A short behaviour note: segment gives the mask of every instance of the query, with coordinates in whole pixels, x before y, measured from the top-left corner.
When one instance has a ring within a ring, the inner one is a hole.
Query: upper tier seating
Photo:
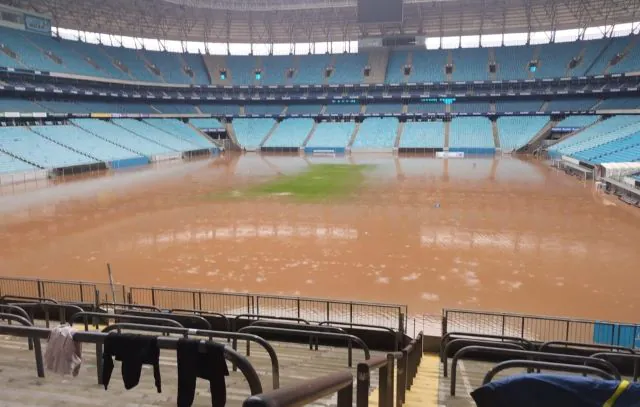
[[[363,70],[369,62],[369,53],[280,56],[222,56],[209,72],[201,55],[139,50],[56,39],[48,36],[1,27],[0,42],[8,49],[8,53],[0,51],[0,66],[129,80],[174,83],[186,85],[211,83],[211,77],[218,83],[219,69],[228,69],[228,78],[223,84],[243,85],[320,84],[361,83],[365,81]],[[640,45],[635,35],[608,39],[537,45],[488,48],[469,48],[445,50],[390,51],[386,74],[386,83],[489,80],[493,79],[506,80],[607,74],[640,71]],[[539,63],[535,72],[529,72],[529,63],[537,59]],[[618,53],[625,56],[616,64],[610,67],[610,62]],[[489,73],[489,62],[496,62],[496,75]],[[450,62],[454,67],[449,78],[444,69]],[[405,65],[412,65],[410,76],[405,76],[403,70]],[[326,67],[333,67],[333,74],[325,78]],[[569,67],[572,58],[576,58],[577,64],[573,69]],[[261,78],[256,80],[256,70],[261,70]],[[293,75],[290,79],[286,73],[293,68]],[[9,56],[14,51],[17,58]]]
[[[73,166],[96,163],[97,160],[73,151],[43,137],[31,131],[26,127],[0,127],[0,148],[23,160],[37,165],[43,168],[57,168]]]
[[[148,139],[178,152],[190,151],[199,149],[198,145],[192,142],[176,137],[146,123],[145,122],[133,119],[112,119],[113,123],[126,129],[140,136]]]
[[[443,148],[444,146],[445,131],[443,122],[407,122],[404,126],[404,130],[401,138],[399,148]]]
[[[238,105],[230,104],[208,104],[204,105],[199,105],[200,111],[205,114],[228,115],[235,115],[239,114],[239,109]]]
[[[252,150],[259,148],[262,141],[277,122],[273,119],[267,118],[245,119],[239,118],[232,121],[238,143],[244,148]]]
[[[210,130],[217,129],[221,130],[225,128],[222,123],[218,119],[212,118],[195,118],[189,120],[190,124],[199,129],[204,130]]]
[[[640,116],[624,115],[619,115],[599,122],[581,131],[575,135],[550,147],[549,150],[552,154],[571,155],[580,151],[586,150],[632,134],[640,130]]]
[[[187,124],[177,119],[145,119],[144,122],[152,126],[201,148],[205,149],[210,149],[216,147],[213,143]]]
[[[321,84],[325,82],[324,78],[326,67],[330,65],[331,58],[330,55],[310,55],[306,56],[298,56],[298,68],[294,75],[294,83],[297,84],[304,85]]]
[[[73,123],[91,133],[110,142],[120,146],[144,156],[162,155],[176,152],[172,149],[147,139],[139,136],[125,129],[110,122],[96,119],[73,119]]]
[[[0,98],[0,112],[22,112],[26,113],[37,112],[45,112],[48,110],[35,102],[32,102],[24,99],[12,98]]]
[[[360,113],[361,105],[356,103],[357,104],[330,104],[326,106],[325,114],[356,114]]]
[[[584,115],[582,116],[570,116],[564,119],[557,124],[556,127],[577,128],[581,128],[586,127],[596,122],[600,117],[596,115]]]
[[[366,109],[365,113],[376,114],[386,114],[401,113],[402,109],[402,104],[384,103],[374,103],[366,105]]]
[[[335,55],[333,66],[333,74],[328,79],[329,84],[352,84],[364,83],[364,69],[368,63],[369,55],[366,53],[359,53],[357,54],[341,54]]]
[[[525,79],[529,77],[528,65],[533,58],[533,51],[534,47],[530,46],[510,46],[508,47],[500,47],[494,49],[497,68],[496,69],[496,78],[500,80]]]
[[[466,49],[456,49],[451,51],[453,59],[453,64],[452,81],[460,81],[489,80],[489,56],[487,48],[468,48]]]
[[[462,118],[455,118],[451,121],[449,137],[449,147],[466,148],[495,148],[495,144],[493,138],[493,134],[492,125],[489,119],[482,117],[464,117]]]
[[[448,61],[448,51],[440,50],[435,50],[431,51],[419,51],[413,52],[412,66],[410,78],[407,82],[439,82],[446,81],[445,68]]]
[[[620,109],[629,109],[640,108],[640,98],[626,97],[617,98],[607,99],[602,102],[598,105],[597,110]]]
[[[245,105],[245,114],[250,115],[250,114],[265,115],[277,115],[281,114],[284,110],[284,105],[262,104],[254,104],[252,105]]]
[[[109,161],[137,157],[138,155],[129,150],[106,141],[74,125],[47,125],[43,126],[32,126],[31,130],[41,135],[67,147],[78,151],[85,155],[96,158],[100,161]]]
[[[38,168],[28,163],[14,157],[10,155],[0,152],[0,173],[10,173],[30,171]]]
[[[552,111],[579,111],[590,110],[594,106],[595,106],[598,100],[594,98],[575,98],[577,99],[555,100],[551,100],[548,104],[545,110],[549,112]]]
[[[500,146],[503,152],[508,152],[516,150],[527,144],[549,121],[549,117],[543,116],[514,116],[512,117],[502,117],[498,118],[497,123],[499,132]]]
[[[463,101],[458,102],[454,102],[451,106],[451,111],[457,113],[486,113],[490,111],[490,107],[488,102],[481,102]]]
[[[539,111],[542,106],[543,102],[542,100],[498,100],[496,103],[496,112],[535,112]]]
[[[386,77],[386,83],[396,84],[401,83],[407,82],[404,75],[403,70],[407,64],[408,52],[406,51],[391,51],[389,55]]]
[[[445,113],[446,105],[442,103],[412,103],[408,105],[408,112],[413,113]]]
[[[582,42],[566,42],[539,46],[539,53],[537,59],[539,62],[537,69],[533,76],[536,78],[557,78],[566,76],[571,59],[580,55],[583,47]]]
[[[320,122],[317,126],[313,135],[307,144],[307,147],[321,148],[325,147],[330,148],[339,148],[346,147],[355,129],[355,122]]]
[[[154,103],[153,107],[162,113],[167,114],[194,114],[198,113],[193,105],[177,103]]]
[[[304,141],[312,129],[314,124],[314,120],[308,118],[304,119],[300,118],[295,118],[293,119],[286,119],[282,121],[264,145],[264,147],[271,147],[275,148],[280,147],[294,148],[301,147]]]
[[[360,148],[364,149],[371,148],[393,148],[399,124],[398,119],[394,117],[387,117],[385,118],[368,118],[363,121],[353,144],[352,148],[356,149]]]
[[[314,105],[294,104],[290,104],[287,109],[287,114],[313,114],[311,115],[319,114],[322,108],[322,105]]]

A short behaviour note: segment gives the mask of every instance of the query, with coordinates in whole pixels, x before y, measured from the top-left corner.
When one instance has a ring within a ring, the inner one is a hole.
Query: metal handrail
[[[274,316],[255,314],[238,314],[233,320],[232,329],[237,332],[238,320],[242,318],[252,320],[276,320],[300,322],[307,325],[311,325],[311,323],[305,319],[292,317],[284,317]]]
[[[184,326],[178,322],[170,319],[162,318],[145,317],[129,315],[94,312],[80,312],[73,315],[69,323],[73,323],[82,318],[85,326],[85,331],[88,331],[88,317],[100,319],[126,321],[133,322],[137,322],[148,325],[158,325],[169,324],[167,325],[180,328],[184,328]]]
[[[376,357],[369,360],[358,363],[357,368],[356,407],[369,407],[369,395],[371,374],[370,373],[372,369],[378,369],[378,390],[378,407],[393,407],[393,390],[394,360],[393,355],[388,355]]]
[[[38,377],[42,378],[45,377],[44,369],[44,365],[42,357],[40,338],[33,337],[28,337],[29,346],[29,350],[31,350],[31,345],[33,342],[33,349],[35,354],[36,368]],[[27,318],[20,316],[12,314],[4,313],[0,313],[0,319],[6,319],[9,321],[13,321],[21,323],[24,326],[33,327],[33,323]],[[8,325],[0,324],[0,333],[3,327],[15,327],[15,325]]]
[[[49,302],[55,304],[59,303],[56,300],[44,297],[19,296],[13,295],[5,295],[1,297],[0,298],[0,302],[8,302],[14,300],[22,301],[23,300],[31,301],[36,302]]]
[[[145,310],[150,310],[158,312],[163,311],[159,308],[154,306],[147,305],[133,304],[127,303],[105,302],[98,303],[98,307],[103,307],[103,306],[115,308],[133,309],[137,308],[142,310],[147,309]]]
[[[247,358],[232,349],[225,347],[224,351],[226,359],[238,367],[247,380],[252,395],[262,393],[262,385],[259,377],[253,366]],[[0,324],[0,334],[22,337],[30,337],[36,339],[44,339],[49,337],[51,331],[46,328],[41,328],[29,326],[12,326]],[[108,334],[100,332],[90,332],[78,331],[73,336],[74,341],[102,345]],[[177,338],[173,337],[158,337],[158,347],[161,349],[177,349]],[[39,349],[35,352],[42,358],[41,352]]]
[[[299,336],[305,336],[312,335],[319,338],[336,339],[344,339],[348,341],[348,366],[352,368],[352,342],[359,344],[364,352],[366,360],[370,359],[370,350],[364,341],[353,335],[328,332],[310,331],[294,329],[275,328],[256,326],[247,326],[237,331],[241,333],[245,332],[249,333],[253,332],[258,333],[272,333]]]
[[[73,304],[59,303],[37,302],[28,302],[26,303],[11,303],[8,305],[14,305],[26,310],[36,308],[40,308],[44,311],[45,315],[45,324],[47,328],[49,328],[50,320],[49,316],[51,308],[58,310],[61,324],[67,322],[66,317],[66,312],[67,308],[71,309],[72,311],[81,312],[85,311],[80,307]],[[33,315],[30,311],[30,319],[33,320]]]
[[[31,321],[31,318],[25,310],[19,306],[11,304],[0,304],[0,312],[4,313],[3,309],[7,309],[9,311],[15,311],[21,315],[19,316],[21,316],[30,321]],[[12,313],[10,312],[5,312],[8,313]]]
[[[243,407],[286,407],[303,406],[312,403],[317,400],[337,392],[337,407],[351,407],[353,399],[353,378],[351,372],[341,372],[332,374],[319,378],[306,380],[286,387],[250,397],[244,401]]]
[[[124,310],[118,315],[126,315],[146,317],[157,318],[163,318],[175,320],[169,317],[173,315],[177,316],[191,319],[195,323],[201,323],[204,327],[204,329],[211,330],[212,328],[210,322],[205,319],[201,316],[193,315],[189,315],[173,314],[169,312],[159,312],[161,313],[153,312],[130,310]],[[179,323],[183,326],[185,324]]]
[[[611,351],[615,350],[627,352],[631,354],[637,354],[632,348],[614,345],[588,344],[584,344],[575,342],[559,341],[549,341],[541,344],[537,350],[542,351],[550,347],[560,346],[566,349],[573,349],[580,348],[587,349],[604,350],[602,351],[611,350]]]
[[[597,358],[606,359],[610,357],[612,358],[633,359],[633,376],[632,378],[633,382],[637,382],[640,375],[640,355],[634,354],[627,354],[615,352],[600,352],[589,355],[593,358]]]
[[[334,332],[346,334],[348,333],[341,328],[336,327],[313,325],[305,325],[290,323],[274,321],[269,321],[259,320],[251,323],[249,326],[265,326],[269,327],[282,328],[297,329],[309,331],[330,332]],[[315,350],[318,350],[319,346],[319,341],[317,337],[309,336],[309,349],[312,350],[315,344]],[[314,337],[316,340],[314,344]]]
[[[198,315],[211,316],[220,317],[224,321],[225,325],[225,330],[230,331],[231,326],[230,323],[229,318],[225,315],[221,313],[206,311],[191,309],[171,309],[167,311],[170,313],[192,313]]]
[[[271,360],[273,388],[275,389],[279,388],[279,379],[280,377],[279,362],[275,349],[264,339],[256,335],[232,332],[216,331],[160,326],[125,323],[117,323],[105,327],[101,332],[106,332],[123,329],[132,329],[151,332],[168,333],[183,334],[186,338],[190,335],[205,336],[211,340],[214,338],[234,339],[233,349],[236,350],[236,339],[245,340],[255,342],[263,347],[269,356]],[[249,351],[246,356],[250,356]]]
[[[573,373],[579,373],[596,375],[606,380],[620,380],[620,378],[612,375],[600,369],[589,366],[558,363],[526,360],[510,360],[498,364],[488,371],[483,380],[483,385],[487,384],[501,371],[512,368],[524,368],[533,369],[531,368],[543,369]]]
[[[483,346],[497,348],[511,349],[522,350],[526,350],[523,345],[518,344],[514,343],[504,342],[487,341],[467,339],[454,339],[447,344],[445,348],[444,353],[445,358],[443,362],[443,377],[448,377],[448,357],[450,348],[456,345],[460,346],[462,348],[469,346]]]
[[[444,334],[441,338],[440,343],[440,358],[441,362],[444,362],[445,358],[443,351],[447,343],[452,336],[460,336],[468,338],[493,339],[500,339],[502,343],[503,341],[517,342],[521,342],[527,345],[528,349],[533,351],[534,347],[532,342],[523,338],[519,337],[487,334],[471,333],[459,332],[455,331]],[[457,339],[465,339],[463,338],[454,338]]]
[[[375,329],[382,331],[387,331],[392,335],[394,343],[394,350],[398,350],[400,343],[399,344],[400,339],[397,331],[391,328],[376,325],[366,324],[353,323],[340,321],[323,321],[317,324],[320,325],[340,325],[358,328],[362,328]]]
[[[582,356],[548,353],[538,352],[486,347],[480,346],[467,346],[457,351],[452,360],[451,377],[450,392],[451,396],[455,396],[457,371],[458,360],[467,353],[471,352],[493,354],[501,356],[527,357],[533,359],[544,359],[556,362],[565,362],[590,363],[604,367],[611,372],[612,376],[619,380],[621,376],[618,370],[613,364],[606,360]]]

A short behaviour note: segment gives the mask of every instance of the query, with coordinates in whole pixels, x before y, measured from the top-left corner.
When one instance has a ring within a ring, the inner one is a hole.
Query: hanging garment
[[[159,366],[159,349],[157,341],[157,337],[133,334],[121,334],[113,332],[105,337],[103,357],[103,379],[105,390],[107,389],[114,366],[112,357],[122,362],[122,375],[125,387],[128,390],[136,386],[139,382],[143,363],[153,365],[155,384],[159,394],[161,391],[161,380]]]
[[[507,377],[487,384],[470,393],[478,407],[510,407],[514,406],[523,407],[640,407],[640,384],[626,381],[604,380],[595,378],[578,376],[565,376],[541,374],[527,374]]]
[[[49,336],[44,358],[46,369],[62,375],[70,375],[77,376],[82,362],[82,343],[73,341],[73,336],[77,331],[68,324],[63,324],[52,329]]]
[[[178,339],[177,350],[178,372],[178,407],[190,407],[194,400],[196,384],[196,378],[198,377],[209,381],[213,407],[224,407],[226,403],[226,391],[225,376],[229,375],[224,355],[224,345],[219,343],[211,342],[202,342],[198,340],[185,338]]]

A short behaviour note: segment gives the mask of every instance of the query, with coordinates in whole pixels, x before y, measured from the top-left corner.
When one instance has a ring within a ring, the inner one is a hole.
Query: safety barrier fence
[[[218,292],[199,290],[147,287],[129,287],[119,284],[98,283],[78,281],[61,281],[37,279],[0,277],[0,296],[26,296],[36,298],[50,298],[59,302],[78,303],[113,303],[123,307],[127,304],[167,309],[185,309],[216,312],[227,315],[247,314],[283,317],[300,318],[313,322],[334,321],[349,324],[360,324],[382,326],[406,333],[407,307],[403,305],[331,300],[322,299],[252,294]]]

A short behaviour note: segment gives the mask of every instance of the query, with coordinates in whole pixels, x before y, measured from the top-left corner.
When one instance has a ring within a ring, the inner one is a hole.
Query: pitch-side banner
[[[442,152],[436,152],[436,157],[439,158],[464,158],[464,152],[452,152],[444,151]]]

